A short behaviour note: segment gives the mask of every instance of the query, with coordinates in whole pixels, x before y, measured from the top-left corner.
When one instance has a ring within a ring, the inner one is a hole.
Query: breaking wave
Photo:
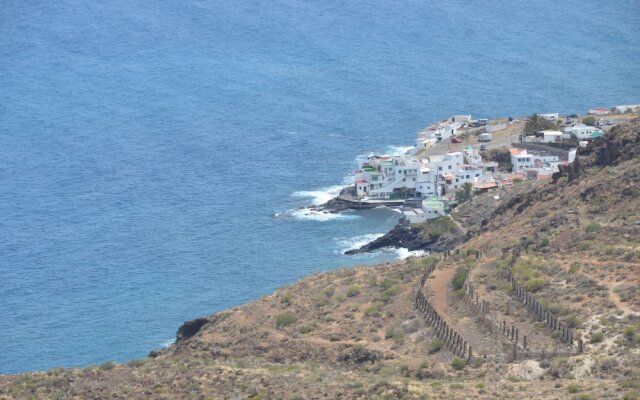
[[[298,191],[294,192],[291,196],[295,197],[304,198],[310,198],[313,205],[320,205],[325,203],[333,198],[337,196],[344,187],[344,185],[337,185],[328,187],[315,190],[305,191]]]
[[[376,233],[372,234],[368,234],[360,235],[345,239],[336,239],[339,249],[335,251],[342,255],[347,251],[357,249],[383,236],[383,233]],[[391,254],[395,255],[395,258],[399,260],[403,260],[413,256],[418,257],[428,255],[429,252],[422,250],[409,251],[407,248],[394,248],[388,247],[368,253],[360,253],[359,256],[364,256],[368,255],[372,257],[378,256],[382,254]]]
[[[326,221],[336,220],[343,219],[351,219],[360,218],[356,215],[347,213],[330,213],[320,209],[301,208],[299,209],[291,210],[285,213],[294,218],[303,220]]]
[[[409,150],[414,148],[414,146],[389,146],[385,149],[385,153],[392,156],[398,156],[406,154]]]
[[[421,257],[419,256],[424,256],[429,254],[427,251],[421,250],[410,251],[406,248],[395,248],[390,250],[396,253],[397,253],[398,259],[403,260],[412,256]]]
[[[384,235],[384,233],[375,233],[373,234],[367,234],[355,236],[351,238],[341,239],[336,239],[339,249],[335,252],[339,252],[339,254],[343,254],[349,250],[357,249],[367,244]]]

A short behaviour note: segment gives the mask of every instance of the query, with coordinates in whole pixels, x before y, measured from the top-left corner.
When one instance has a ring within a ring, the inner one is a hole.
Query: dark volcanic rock
[[[400,248],[406,248],[410,251],[418,250],[435,251],[444,251],[452,248],[463,240],[462,234],[456,230],[453,234],[449,234],[439,237],[424,237],[422,229],[416,226],[409,226],[398,223],[393,229],[383,236],[357,249],[353,249],[345,252],[346,255],[350,255],[368,252],[387,247]]]
[[[178,330],[176,338],[176,343],[183,341],[197,334],[204,325],[211,321],[206,318],[197,318],[197,319],[186,321]]]
[[[355,199],[355,186],[349,186],[344,188],[343,188],[338,196],[321,205],[313,208],[325,210],[332,213],[335,213],[348,210],[374,208],[380,205],[362,203],[356,200],[346,200],[351,198]]]

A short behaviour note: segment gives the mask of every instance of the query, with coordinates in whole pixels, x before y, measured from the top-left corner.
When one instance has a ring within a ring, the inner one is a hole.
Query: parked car
[[[487,146],[484,144],[483,143],[480,147],[480,151],[485,151],[487,150]]]
[[[596,122],[596,127],[600,127],[604,126],[604,121],[601,119]]]
[[[480,142],[488,142],[492,141],[492,135],[489,133],[483,133],[479,135],[478,140]]]
[[[462,139],[456,136],[452,136],[451,139],[451,143],[461,143],[462,141]]]
[[[607,125],[614,125],[614,120],[610,120],[612,119],[608,120],[607,121]]]

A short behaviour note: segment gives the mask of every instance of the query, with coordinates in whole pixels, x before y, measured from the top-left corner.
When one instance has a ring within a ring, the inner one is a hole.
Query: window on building
[[[442,170],[442,166],[439,166],[438,169],[441,170]]]
[[[450,164],[448,167],[449,170],[453,168],[452,167]]]

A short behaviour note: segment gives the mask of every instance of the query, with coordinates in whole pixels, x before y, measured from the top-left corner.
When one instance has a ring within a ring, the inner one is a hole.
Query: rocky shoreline
[[[425,235],[423,227],[414,225],[405,225],[399,222],[391,231],[369,243],[359,248],[346,251],[344,255],[351,255],[369,252],[388,247],[397,248],[405,248],[411,251],[422,250],[430,252],[443,252],[453,248],[463,241],[463,234],[458,228],[443,236],[437,236]]]

